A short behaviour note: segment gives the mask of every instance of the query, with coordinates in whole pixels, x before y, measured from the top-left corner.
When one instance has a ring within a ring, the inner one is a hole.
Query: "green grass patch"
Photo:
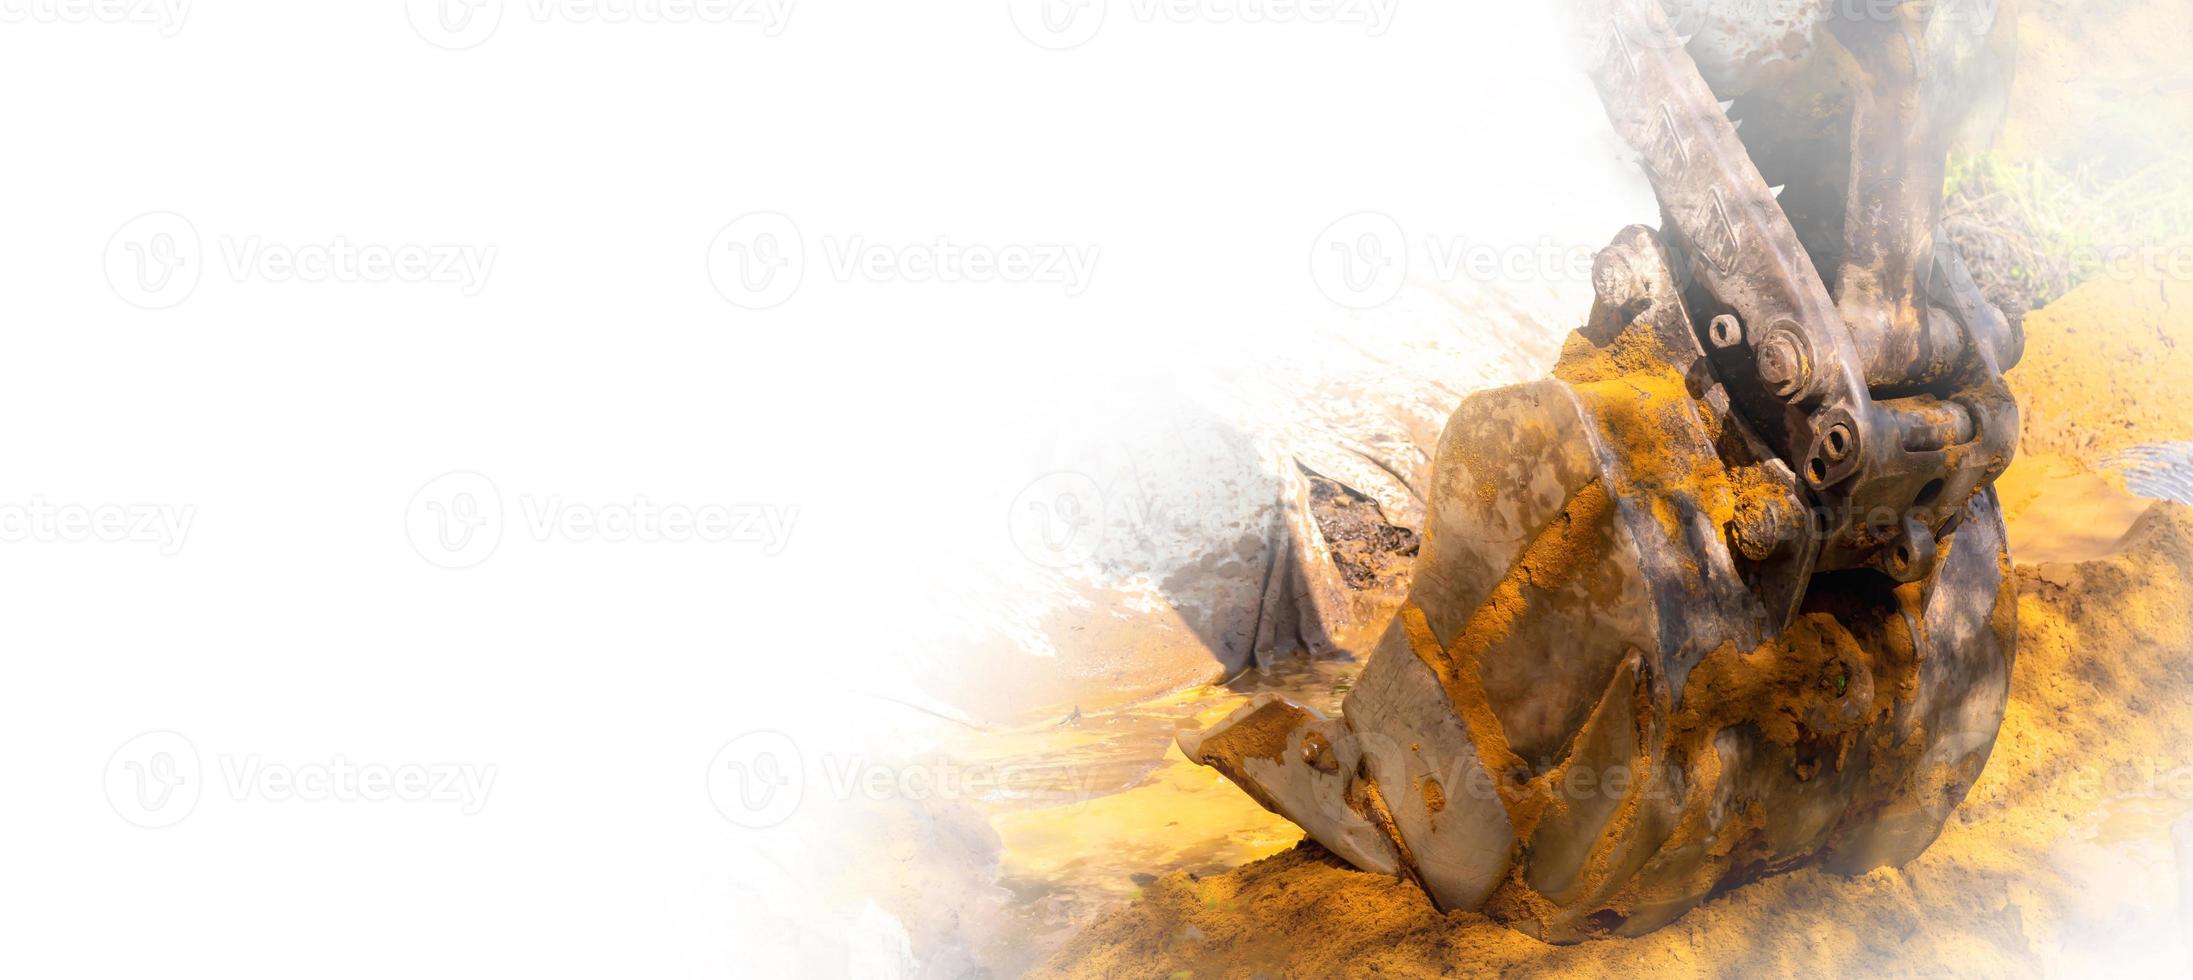
[[[2067,169],[2041,161],[2013,161],[1996,154],[1951,159],[1946,183],[1943,227],[1958,248],[1985,295],[2015,319],[2121,263],[2138,261],[2141,253],[2182,239],[2193,232],[2193,152],[2157,160],[2135,169],[2111,172],[2090,164]]]

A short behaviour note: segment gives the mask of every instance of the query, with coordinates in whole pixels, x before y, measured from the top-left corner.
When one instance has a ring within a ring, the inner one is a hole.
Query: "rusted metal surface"
[[[1819,571],[1868,566],[1922,576],[1931,545],[1969,497],[2006,469],[2015,445],[2016,413],[2000,379],[2019,353],[2004,319],[1977,296],[1955,255],[1936,249],[1934,238],[1951,107],[1922,100],[1927,37],[1925,5],[1884,5],[1818,19],[1802,45],[1811,70],[1839,83],[1833,94],[1801,89],[1773,100],[1746,90],[1756,104],[1828,101],[1841,118],[1814,155],[1846,164],[1840,193],[1825,191],[1818,233],[1800,236],[1755,165],[1750,150],[1659,6],[1642,0],[1583,0],[1575,5],[1594,54],[1589,68],[1617,131],[1636,148],[1663,207],[1670,244],[1680,252],[1699,332],[1744,416],[1804,480],[1834,536],[1817,557]],[[1908,398],[1919,394],[1956,405],[1971,421],[1969,436],[1952,445],[1906,438],[1913,431],[1935,432],[1936,411]],[[1822,139],[1819,119],[1786,111],[1745,135],[1755,141]],[[1723,321],[1728,344],[1712,343],[1714,324]]]

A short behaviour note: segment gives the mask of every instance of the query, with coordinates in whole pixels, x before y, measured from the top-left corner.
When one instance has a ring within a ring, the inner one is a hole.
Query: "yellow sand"
[[[2021,412],[2021,455],[2065,455],[2097,468],[2114,451],[2145,443],[2193,438],[2193,280],[2174,281],[2149,273],[2112,275],[2084,284],[2048,306],[2029,315],[2025,323],[2026,349],[2021,364],[2007,375]]]

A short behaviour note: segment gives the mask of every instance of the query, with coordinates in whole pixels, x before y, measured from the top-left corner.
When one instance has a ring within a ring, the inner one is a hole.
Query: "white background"
[[[920,609],[907,598],[915,561],[955,540],[1000,540],[1018,479],[969,485],[968,473],[1012,472],[1009,423],[1067,379],[1136,379],[1188,358],[1219,359],[1349,317],[1310,275],[1317,237],[1340,217],[1378,211],[1410,230],[1497,243],[1602,242],[1635,214],[1636,190],[1549,24],[1487,3],[1399,2],[1383,35],[1349,23],[1246,23],[1205,6],[1176,21],[1115,0],[1086,44],[1051,51],[1017,30],[1008,4],[801,0],[781,25],[615,22],[506,0],[495,31],[462,51],[433,44],[402,4],[197,0],[180,23],[139,23],[65,0],[0,0],[0,134],[0,505],[192,515],[180,546],[32,528],[1,544],[0,770],[7,784],[0,880],[0,971],[12,975],[584,975],[860,971],[862,959],[831,951],[842,922],[804,920],[811,868],[841,858],[828,836],[738,826],[710,798],[710,760],[742,732],[787,731],[809,752],[883,723],[840,687],[849,676],[893,693]],[[964,246],[1077,245],[1099,256],[1087,287],[837,277],[821,251],[855,241],[921,245],[944,236]],[[448,800],[300,800],[229,791],[223,765],[309,766],[352,764],[493,767],[492,791],[473,815]],[[652,503],[763,509],[792,521],[789,539],[612,543],[530,531],[523,508],[550,500],[597,509]],[[234,249],[337,242],[494,250],[484,282],[298,281],[229,268]],[[753,211],[790,217],[808,253],[799,290],[765,311],[730,303],[709,274],[718,231]],[[421,488],[453,470],[484,475],[502,504],[499,545],[471,568],[446,569],[416,546]],[[116,751],[149,730],[181,734],[200,765],[196,807],[163,830],[137,826],[111,798],[135,776]],[[198,241],[195,287],[159,311],[134,306],[116,232],[155,211],[181,215]]]

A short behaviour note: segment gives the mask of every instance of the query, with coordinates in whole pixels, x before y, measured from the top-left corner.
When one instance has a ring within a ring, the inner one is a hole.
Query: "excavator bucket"
[[[1999,376],[2018,356],[2016,335],[1974,292],[1955,257],[1872,226],[1840,229],[1850,246],[1828,256],[1832,291],[1660,10],[1647,2],[1584,3],[1604,32],[1595,71],[1613,123],[1639,150],[1668,216],[1665,229],[1627,228],[1597,257],[1595,306],[1548,379],[1470,396],[1448,420],[1433,463],[1424,535],[1407,596],[1335,718],[1267,694],[1180,746],[1355,866],[1414,879],[1441,909],[1475,909],[1548,942],[1642,933],[1667,923],[1717,890],[1808,862],[1848,874],[1909,861],[1928,847],[1984,767],[2004,713],[2016,633],[2005,533],[1991,481],[2008,465],[2017,417]],[[1856,29],[1829,38],[1866,66],[1875,39]],[[1926,356],[1894,362],[1906,328],[1916,321]],[[1879,288],[1905,260],[1920,270],[1902,291]],[[1879,165],[1864,144],[1850,150],[1853,170]],[[1910,217],[1884,203],[1881,221]]]
[[[1870,568],[1828,573],[1810,584],[1777,576],[1819,548],[1818,524],[1787,465],[1742,440],[1719,387],[1695,388],[1642,320],[1600,344],[1579,332],[1552,378],[1469,397],[1448,422],[1435,460],[1425,536],[1406,605],[1381,640],[1336,720],[1267,695],[1181,745],[1356,866],[1414,877],[1442,909],[1479,909],[1549,942],[1652,930],[1724,886],[1812,859],[1849,874],[1912,860],[1930,844],[1987,759],[2007,701],[2015,628],[2004,529],[1991,489],[1968,499],[1928,576],[1905,584]]]

